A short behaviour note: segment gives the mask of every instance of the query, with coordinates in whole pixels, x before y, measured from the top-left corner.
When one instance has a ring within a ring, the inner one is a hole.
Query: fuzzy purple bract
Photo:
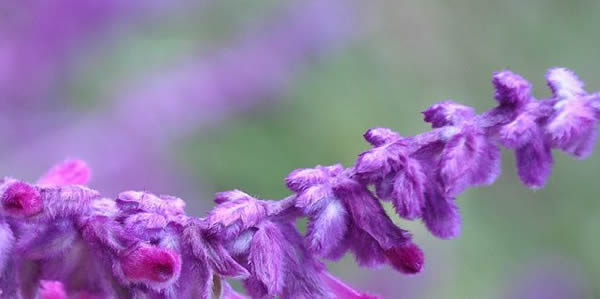
[[[461,221],[456,199],[468,187],[492,184],[500,174],[500,144],[515,151],[519,177],[524,184],[532,188],[540,188],[547,182],[552,166],[552,149],[559,149],[577,158],[586,158],[592,153],[596,136],[595,128],[600,114],[600,93],[586,93],[581,82],[569,69],[553,68],[548,71],[546,78],[553,96],[539,101],[531,95],[531,84],[519,75],[507,70],[494,73],[492,81],[498,106],[480,114],[470,107],[448,100],[435,104],[423,112],[425,121],[431,124],[432,130],[416,136],[405,137],[387,128],[371,128],[363,136],[373,147],[359,155],[355,165],[347,168],[339,164],[294,170],[284,180],[292,195],[280,200],[264,200],[238,190],[218,193],[214,199],[217,205],[205,218],[192,217],[185,214],[185,202],[180,198],[141,191],[126,191],[111,199],[86,186],[92,172],[82,160],[68,160],[53,167],[34,184],[7,177],[0,183],[0,288],[5,298],[246,298],[378,298],[355,290],[327,272],[325,262],[338,260],[350,250],[359,265],[369,267],[387,264],[402,274],[420,273],[424,266],[424,253],[413,241],[410,233],[394,224],[382,205],[382,201],[390,201],[399,216],[408,220],[421,219],[432,234],[445,239],[456,237],[460,233]],[[246,295],[238,293],[226,282],[226,278],[242,280]],[[296,220],[302,217],[308,218],[308,230],[302,235],[296,226]]]

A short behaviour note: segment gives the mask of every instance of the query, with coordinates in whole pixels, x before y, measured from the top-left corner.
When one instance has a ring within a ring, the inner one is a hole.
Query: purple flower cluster
[[[492,184],[500,173],[499,144],[515,149],[520,178],[528,187],[539,188],[546,183],[552,164],[551,149],[558,148],[578,158],[585,158],[591,153],[595,139],[595,125],[600,113],[600,94],[588,94],[583,89],[583,85],[571,71],[557,67],[548,71],[547,80],[553,94],[550,99],[538,100],[531,95],[531,85],[517,74],[507,71],[494,73],[493,81],[499,106],[479,115],[471,108],[447,100],[424,110],[425,121],[432,124],[433,130],[413,137],[404,137],[386,128],[369,129],[363,137],[374,147],[360,154],[354,167],[345,168],[340,164],[295,170],[284,181],[293,194],[279,201],[262,200],[237,190],[218,193],[215,198],[217,205],[205,218],[188,217],[184,211],[185,203],[181,198],[135,191],[122,192],[115,199],[103,197],[99,192],[84,186],[91,176],[86,164],[77,160],[66,161],[53,168],[34,184],[5,177],[0,186],[0,286],[3,296],[10,298],[160,298],[244,298],[226,283],[224,278],[241,279],[248,295],[253,298],[374,298],[354,290],[327,272],[322,260],[338,260],[350,250],[360,265],[370,267],[386,264],[405,274],[414,274],[423,270],[424,254],[412,241],[410,233],[394,224],[383,208],[381,201],[391,201],[398,215],[409,220],[422,219],[429,230],[439,238],[452,238],[460,233],[460,217],[455,200],[467,187]],[[302,235],[294,225],[299,217],[308,217],[308,231]]]

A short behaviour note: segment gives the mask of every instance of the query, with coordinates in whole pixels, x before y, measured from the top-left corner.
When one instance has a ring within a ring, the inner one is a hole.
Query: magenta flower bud
[[[53,185],[60,186],[76,184],[81,185],[86,185],[89,181],[91,177],[91,170],[85,162],[81,160],[74,159],[72,160],[66,160],[52,167],[46,174],[39,179],[37,183],[43,185]]]
[[[424,262],[424,255],[422,251],[416,244],[410,242],[405,245],[400,246],[389,249],[385,251],[385,255],[387,258],[389,263],[398,271],[407,274],[416,274],[420,272],[423,268]]]
[[[526,103],[531,100],[531,84],[519,75],[508,70],[493,73],[492,82],[495,88],[495,99],[498,100],[501,105],[518,105]]]
[[[53,281],[43,280],[40,282],[39,299],[67,299],[68,297],[62,283],[58,281]]]
[[[136,248],[132,251],[126,253],[120,257],[119,262],[125,278],[131,282],[138,283],[144,283],[159,289],[163,288],[174,282],[178,279],[181,269],[181,256],[172,250],[163,248],[145,246]]]
[[[4,191],[1,198],[3,212],[8,215],[18,217],[29,217],[34,216],[42,212],[44,206],[43,203],[40,192],[35,187],[23,182],[15,182],[8,186]]]

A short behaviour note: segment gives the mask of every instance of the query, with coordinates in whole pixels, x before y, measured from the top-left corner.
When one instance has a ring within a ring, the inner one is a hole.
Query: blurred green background
[[[176,140],[169,147],[174,162],[203,184],[198,198],[186,198],[187,202],[204,201],[190,214],[201,215],[211,207],[213,192],[237,188],[263,198],[280,198],[289,194],[282,180],[292,169],[339,162],[351,165],[360,152],[368,148],[361,135],[370,127],[385,126],[408,136],[429,130],[420,113],[433,103],[449,98],[473,106],[480,112],[495,105],[490,79],[493,71],[509,68],[531,80],[538,99],[549,95],[543,76],[548,67],[561,66],[573,69],[586,83],[589,91],[600,90],[600,1],[432,1],[348,1],[353,7],[352,39],[342,47],[312,60],[296,72],[287,89],[247,113]],[[411,278],[386,269],[359,269],[349,255],[329,268],[358,288],[393,298],[551,298],[547,297],[521,297],[530,286],[535,294],[544,294],[534,281],[544,275],[548,276],[547,286],[564,286],[574,298],[600,298],[600,241],[597,237],[600,226],[600,184],[596,184],[600,169],[598,154],[585,161],[577,161],[556,151],[553,175],[544,189],[533,191],[521,185],[516,175],[514,155],[503,150],[503,174],[493,186],[469,190],[458,198],[463,218],[463,233],[454,240],[446,241],[433,238],[419,221],[411,223],[395,218],[398,224],[410,230],[427,255],[425,272]],[[66,84],[69,97],[80,111],[102,109],[120,84],[192,53],[209,53],[225,44],[241,30],[258,23],[288,2],[224,0],[205,2],[192,9],[184,9],[154,24],[123,32],[109,43],[94,44],[89,50],[95,53],[95,62],[71,69],[73,81]]]

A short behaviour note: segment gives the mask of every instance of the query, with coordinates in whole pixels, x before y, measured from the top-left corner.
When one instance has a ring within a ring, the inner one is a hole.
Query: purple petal
[[[71,221],[63,219],[49,224],[36,225],[27,230],[25,234],[20,237],[17,242],[15,248],[18,252],[29,259],[36,259],[36,260],[58,256],[65,254],[72,247],[78,236],[78,232]]]
[[[393,186],[392,202],[398,215],[404,218],[412,220],[420,217],[424,204],[424,198],[425,186],[427,178],[419,162],[416,160],[408,158],[404,164],[404,168],[396,176]]]
[[[436,104],[430,107],[423,112],[425,122],[431,123],[433,128],[437,128],[449,125],[457,125],[475,116],[475,112],[473,108],[456,103],[450,100],[448,100]]]
[[[65,217],[75,217],[84,214],[91,209],[92,202],[101,199],[99,192],[95,190],[79,185],[67,185],[60,187],[46,187],[40,188],[40,192],[44,205],[43,212],[40,216],[48,220]]]
[[[209,260],[215,272],[222,276],[234,278],[239,279],[245,279],[250,275],[249,272],[230,256],[229,252],[220,244],[215,242],[214,243],[210,242],[208,246],[210,246],[209,255]]]
[[[185,204],[182,199],[171,196],[163,196],[165,195],[158,196],[154,194],[143,191],[126,191],[120,193],[117,197],[116,202],[118,206],[122,211],[131,212],[136,212],[140,210],[148,212],[165,214],[168,215],[173,215],[184,214]]]
[[[399,162],[400,158],[405,155],[405,144],[401,141],[396,141],[396,142],[373,148],[360,154],[356,163],[355,170],[360,177],[372,181],[385,176],[390,173],[397,171],[400,167]]]
[[[383,201],[390,201],[392,200],[392,196],[394,184],[394,180],[395,176],[393,174],[389,174],[383,178],[376,179],[374,184],[375,186],[375,193],[378,198]]]
[[[315,168],[311,168],[297,169],[291,172],[285,179],[286,185],[290,190],[297,192],[301,192],[306,189],[314,185],[323,184],[327,182],[328,176],[326,172],[318,166]]]
[[[1,221],[0,224],[0,273],[4,273],[5,268],[10,259],[15,239],[12,231],[7,222]]]
[[[67,160],[54,166],[43,176],[38,180],[38,184],[45,185],[54,185],[59,186],[75,184],[82,185],[86,185],[89,181],[91,177],[91,170],[85,162],[81,160],[73,159],[75,160]]]
[[[523,146],[516,149],[516,158],[519,177],[524,184],[532,188],[541,188],[546,182],[551,172],[551,168],[553,163],[553,159],[550,147],[545,143],[542,136],[538,133],[531,141]]]
[[[208,215],[205,220],[211,235],[224,239],[231,239],[235,237],[245,230],[256,225],[267,216],[267,209],[264,203],[248,195],[245,197],[241,197],[234,200],[224,202],[213,209]]]
[[[557,147],[570,153],[575,154],[573,150],[579,144],[590,142],[582,139],[594,137],[589,131],[594,131],[597,123],[594,109],[583,99],[572,99],[560,101],[555,105],[556,112],[548,121],[545,128],[553,147]]]
[[[472,174],[477,167],[477,158],[485,144],[484,137],[473,134],[467,133],[465,134],[457,134],[449,140],[442,152],[439,165],[439,174],[441,181],[444,195],[450,197],[454,197],[463,191],[471,182],[471,178]]]
[[[577,77],[571,70],[564,68],[551,68],[546,74],[546,78],[548,85],[552,91],[554,97],[561,99],[572,98],[572,97],[583,96],[585,93],[584,87],[584,83],[580,80]]]
[[[529,113],[523,113],[518,116],[511,122],[505,125],[500,129],[499,134],[499,139],[501,143],[505,146],[509,148],[517,148],[522,146],[527,143],[533,138],[534,138],[538,131],[538,125],[536,121],[537,117],[533,114]]]
[[[284,255],[286,254],[283,247],[283,243],[286,242],[282,233],[276,225],[265,221],[254,235],[251,244],[251,249],[249,257],[249,263],[252,269],[252,273],[259,281],[263,283],[267,290],[268,294],[274,296],[278,294],[283,290],[285,277],[284,270],[286,266],[284,263]]]
[[[470,184],[475,185],[490,185],[499,177],[501,170],[500,148],[495,144],[488,140],[485,140],[477,153],[475,167],[471,172],[471,180]]]
[[[234,190],[220,192],[216,194],[214,199],[215,203],[220,204],[231,201],[234,201],[239,199],[243,200],[251,196],[242,191],[236,189]]]
[[[81,234],[84,239],[85,240],[92,245],[109,250],[113,252],[119,252],[135,244],[135,242],[132,237],[124,232],[122,226],[117,223],[111,218],[104,216],[93,216],[86,219],[80,224],[81,228]]]
[[[285,286],[280,298],[334,298],[330,293],[318,274],[324,269],[324,265],[318,261],[315,257],[306,250],[303,245],[303,239],[293,224],[289,223],[279,223],[278,225],[285,239],[284,245],[285,253],[286,275]]]
[[[426,196],[426,204],[423,213],[423,219],[429,231],[436,236],[443,239],[450,239],[460,235],[461,222],[460,215],[454,199],[452,198],[445,198],[437,192],[433,192],[429,191]]]
[[[381,146],[387,143],[400,139],[401,137],[399,134],[387,128],[373,128],[366,131],[363,136],[371,145],[376,146]]]
[[[146,231],[151,230],[157,230],[161,231],[168,225],[168,221],[166,217],[162,215],[153,213],[144,212],[140,212],[129,216],[125,218],[122,224],[125,229],[130,233],[134,233],[139,236],[145,234]]]
[[[389,249],[410,240],[410,233],[399,228],[394,224],[385,212],[379,201],[373,196],[369,190],[354,180],[348,179],[334,187],[334,193],[337,198],[343,201],[355,226],[365,231],[375,239],[383,249]]]
[[[241,279],[246,279],[249,275],[248,271],[237,262],[233,258],[220,242],[206,240],[203,236],[202,231],[198,223],[193,223],[185,228],[183,234],[183,238],[191,249],[193,255],[199,260],[209,262],[214,271],[223,276]]]
[[[495,88],[495,99],[498,100],[501,105],[521,105],[529,102],[532,97],[531,94],[531,84],[519,75],[508,70],[493,73],[492,82]]]
[[[581,135],[579,139],[575,142],[571,143],[569,146],[564,149],[567,152],[580,159],[584,159],[590,156],[592,153],[596,143],[597,133],[595,129],[591,129]]]
[[[308,249],[314,254],[321,257],[327,257],[332,253],[343,239],[348,229],[348,216],[346,210],[338,200],[331,199],[320,212],[310,218],[309,227],[305,238]]]
[[[350,249],[354,254],[356,258],[357,263],[361,266],[368,267],[375,267],[380,265],[386,262],[386,257],[384,251],[375,239],[368,233],[361,229],[357,227],[353,227],[350,232],[351,236],[350,243]]]
[[[306,189],[297,196],[295,204],[297,208],[303,209],[307,214],[311,214],[318,210],[322,205],[320,204],[335,196],[334,195],[330,185],[317,185]]]

